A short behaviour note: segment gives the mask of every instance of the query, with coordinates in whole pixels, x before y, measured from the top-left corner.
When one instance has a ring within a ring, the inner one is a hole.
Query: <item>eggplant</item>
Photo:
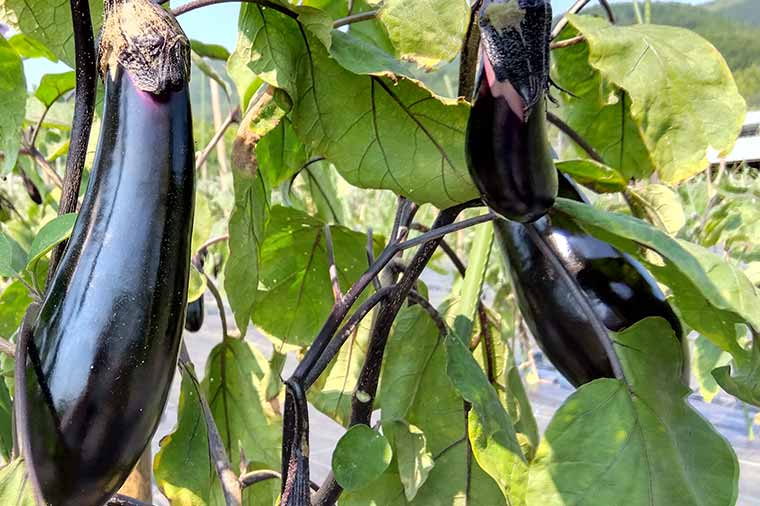
[[[468,168],[472,179],[486,204],[495,212],[508,219],[521,222],[532,222],[544,215],[553,206],[558,190],[557,172],[554,165],[546,129],[546,96],[549,84],[549,48],[552,10],[549,0],[494,0],[485,2],[480,10],[481,46],[481,63],[476,85],[476,93],[467,126],[465,146]]]
[[[639,262],[610,245],[587,234],[567,216],[552,212],[534,223],[526,225],[502,220],[494,221],[497,240],[507,260],[520,312],[542,351],[565,378],[576,387],[596,379],[615,377],[602,340],[609,339],[607,331],[619,332],[647,317],[658,316],[668,321],[677,337],[684,342],[681,324],[654,279]],[[559,195],[565,198],[588,202],[569,176],[560,174]],[[689,374],[685,365],[684,375]]]
[[[188,303],[186,312],[185,323],[185,329],[190,332],[198,332],[203,325],[205,313],[204,308],[204,298],[202,294],[198,299]],[[195,268],[202,272],[204,267],[204,261],[207,253],[204,251],[193,257],[192,262]]]
[[[189,43],[168,13],[149,0],[129,0],[125,2],[108,2],[100,55],[105,91],[101,132],[87,190],[70,239],[35,320],[29,344],[25,388],[17,401],[29,415],[18,420],[31,481],[42,504],[57,506],[97,506],[105,503],[125,481],[157,428],[173,378],[181,340],[188,287],[195,184],[192,127],[189,91]],[[137,55],[151,55],[153,70],[148,70],[146,61],[134,61]],[[141,12],[139,21],[123,23],[124,15]],[[112,45],[120,36],[126,40],[121,50]],[[146,21],[161,38],[142,29]],[[153,82],[148,92],[141,88],[141,82]],[[179,41],[180,53],[166,41]],[[136,77],[136,73],[148,71],[156,75]]]
[[[37,205],[41,205],[43,201],[39,190],[23,169],[20,172],[24,187],[30,199]]]

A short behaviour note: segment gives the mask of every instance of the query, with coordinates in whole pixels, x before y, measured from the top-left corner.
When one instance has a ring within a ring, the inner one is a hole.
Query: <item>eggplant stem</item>
[[[224,304],[220,292],[211,278],[207,273],[203,272],[202,273],[206,280],[207,287],[212,294],[218,307],[223,334],[223,340],[227,340],[229,337],[228,324]]]
[[[75,107],[65,175],[63,181],[62,193],[58,212],[59,216],[76,211],[83,170],[86,158],[95,105],[97,72],[96,67],[96,54],[89,2],[85,0],[70,0],[74,36],[76,73]],[[52,250],[48,271],[48,285],[57,267],[67,242],[63,241]]]
[[[605,160],[598,154],[591,144],[576,131],[560,118],[547,110],[547,121],[556,127],[587,153],[593,160],[601,164],[606,164]]]
[[[408,297],[409,301],[418,305],[428,314],[435,324],[438,329],[440,337],[446,337],[450,332],[449,327],[442,316],[429,300],[415,290],[410,290]]]
[[[552,31],[550,38],[553,40],[558,36],[567,25],[569,21],[567,16],[571,14],[577,14],[593,0],[577,0],[566,12]],[[609,20],[613,24],[615,24],[616,20],[613,12],[607,0],[599,0],[599,2],[605,11]]]
[[[606,353],[611,365],[615,378],[628,384],[619,358],[608,330],[600,321],[587,299],[577,286],[575,281],[542,236],[538,233],[533,223],[524,226],[534,244],[551,263],[557,273],[566,283],[571,296],[585,315],[593,329],[599,337],[600,343]]]
[[[64,184],[63,180],[40,151],[32,145],[22,148],[19,153],[30,157],[38,164],[58,188],[63,188]]]
[[[333,28],[337,28],[359,22],[365,21],[372,20],[376,18],[380,10],[369,10],[371,11],[360,12],[362,13],[351,14],[345,17],[336,20],[333,25]]]
[[[470,99],[474,93],[480,43],[480,30],[478,22],[478,16],[480,8],[482,4],[482,0],[476,0],[472,6],[469,20],[461,51],[458,88],[458,96],[464,97]]]
[[[229,239],[229,233],[217,237],[211,238],[201,245],[195,253],[198,254],[218,243],[228,241]]]
[[[341,290],[334,250],[334,244],[332,238],[330,224],[325,224],[323,228],[328,264],[329,277],[330,277],[335,304],[339,304],[343,297]]]
[[[581,43],[585,41],[586,39],[584,35],[579,35],[557,42],[551,42],[550,47],[551,50],[567,48]]]
[[[211,152],[223,137],[226,131],[231,125],[240,121],[240,107],[236,107],[229,112],[229,113],[206,147],[204,149],[197,158],[195,166],[196,171],[200,169],[201,166],[203,166]]]

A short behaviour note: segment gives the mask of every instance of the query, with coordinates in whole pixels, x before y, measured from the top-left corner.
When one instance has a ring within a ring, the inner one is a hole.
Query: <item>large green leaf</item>
[[[4,162],[0,169],[0,174],[6,173],[12,169],[15,165],[21,140],[21,131],[24,119],[26,103],[26,83],[21,58],[7,40],[0,35],[0,151],[4,156]]]
[[[430,202],[439,207],[446,207],[476,197],[476,192],[469,177],[464,158],[464,133],[468,111],[467,103],[441,99],[433,95],[419,83],[410,80],[351,73],[331,58],[325,46],[307,31],[301,31],[295,21],[258,5],[244,5],[241,11],[241,32],[234,58],[267,82],[286,91],[294,103],[291,115],[296,133],[315,155],[325,156],[350,183],[360,187],[390,189],[420,203]]]
[[[703,336],[700,335],[693,341],[692,368],[698,383],[700,393],[705,401],[710,403],[718,393],[719,387],[712,374],[714,369],[727,365],[730,361],[730,355],[719,348]]]
[[[225,266],[225,286],[230,306],[241,334],[245,336],[250,320],[259,280],[259,269],[260,251],[269,218],[271,188],[257,160],[257,146],[260,139],[278,125],[268,117],[251,119],[250,112],[242,122],[233,145],[232,158],[232,166],[234,182],[235,204],[229,220],[229,244],[230,254]]]
[[[256,297],[252,317],[255,324],[267,333],[281,341],[298,346],[307,346],[312,342],[333,307],[334,301],[330,281],[324,231],[324,222],[295,209],[275,205],[272,209],[267,235],[261,248],[260,290]],[[345,291],[366,271],[366,235],[352,231],[340,226],[330,226],[339,281]]]
[[[57,62],[58,58],[46,47],[43,44],[32,37],[22,33],[17,33],[8,39],[8,41],[22,58],[46,58],[53,62]]]
[[[627,383],[611,379],[600,379],[580,387],[553,416],[531,467],[527,500],[528,506],[607,506],[620,503],[621,497],[627,506],[675,505],[730,506],[737,500],[739,470],[738,461],[729,443],[687,403],[688,389],[680,381],[682,362],[681,347],[667,321],[657,318],[647,318],[612,338],[624,369]]]
[[[15,460],[4,467],[0,469],[0,504],[7,506],[36,506],[36,502],[34,498],[33,492],[22,460]]]
[[[694,32],[677,27],[642,24],[631,26],[614,26],[601,19],[575,15],[570,17],[571,22],[586,39],[589,49],[589,62],[605,79],[627,92],[631,100],[630,113],[663,181],[675,184],[703,171],[708,163],[707,154],[709,148],[728,153],[738,137],[746,111],[746,105],[737,88],[725,60],[711,44]]]
[[[625,180],[632,178],[645,178],[655,170],[654,162],[630,113],[631,100],[626,93],[611,86],[589,65],[589,49],[587,44],[578,44],[552,52],[553,77],[562,88],[569,90],[571,94],[561,92],[562,106],[558,114],[594,148],[608,166],[621,174]],[[564,157],[585,159],[589,157],[585,151],[571,142],[568,142]],[[578,31],[570,25],[560,34],[559,41],[578,36]]]
[[[346,490],[353,490],[360,489],[381,476],[390,464],[393,452],[386,438],[366,425],[361,424],[351,427],[341,438],[337,444],[332,457],[332,468],[336,481]]]
[[[760,329],[760,304],[752,286],[743,274],[728,263],[704,249],[692,244],[674,239],[666,233],[641,220],[630,216],[606,212],[588,205],[559,197],[555,207],[559,211],[570,215],[590,233],[639,258],[659,280],[671,289],[673,301],[687,324],[742,362],[748,361],[747,353],[737,343],[736,324],[748,323]],[[652,263],[648,250],[656,252],[659,257],[657,263]]]
[[[451,60],[459,53],[470,16],[469,2],[465,0],[386,0],[379,11],[379,18],[385,26],[398,54],[402,59],[415,61],[419,66],[430,69]]]
[[[623,191],[627,185],[627,181],[617,170],[593,160],[589,160],[578,159],[558,162],[555,164],[558,170],[571,176],[578,183],[588,187],[598,193],[613,193]]]
[[[629,189],[629,201],[636,216],[646,220],[655,226],[674,236],[679,232],[686,222],[685,214],[680,199],[674,190],[664,184],[649,184],[639,188]]]
[[[243,452],[254,468],[279,469],[279,448],[280,442],[279,417],[263,399],[261,382],[266,372],[266,359],[246,341],[228,340],[213,349],[209,358],[206,377],[200,385],[192,372],[182,369],[182,383],[177,426],[173,432],[161,440],[161,449],[154,460],[154,471],[159,488],[170,500],[173,506],[221,506],[225,504],[208,447],[208,435],[199,398],[201,392],[206,396],[227,452],[235,470]],[[279,492],[279,482],[268,481],[245,490],[243,503],[247,506],[271,506]]]
[[[394,454],[398,468],[399,478],[403,484],[405,496],[408,501],[412,501],[421,487],[424,483],[435,464],[432,455],[428,449],[425,435],[422,430],[401,420],[383,423],[383,432],[395,450]]]
[[[70,67],[74,68],[75,58],[72,19],[69,3],[63,0],[0,0],[0,19],[19,31],[39,41]],[[102,22],[103,6],[102,0],[89,0],[91,16],[96,35]]]

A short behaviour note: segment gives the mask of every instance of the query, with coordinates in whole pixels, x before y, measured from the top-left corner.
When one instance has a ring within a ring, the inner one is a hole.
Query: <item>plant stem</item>
[[[377,10],[371,10],[363,12],[349,15],[345,17],[339,19],[334,22],[333,28],[339,28],[339,27],[359,22],[376,19],[379,11]]]
[[[201,251],[206,250],[215,244],[229,240],[229,234],[225,234],[208,240],[199,247],[196,253],[203,252]]]
[[[231,125],[240,121],[240,108],[238,107],[232,109],[212,138],[209,143],[199,155],[196,161],[195,168],[197,172],[206,161],[211,152],[223,137],[226,131]]]
[[[589,157],[601,164],[605,164],[604,159],[598,154],[590,143],[582,137],[579,133],[558,117],[551,112],[547,112],[547,120],[570,138],[589,155]]]
[[[64,185],[64,182],[55,170],[40,151],[32,145],[28,147],[23,147],[19,152],[24,155],[30,156],[33,160],[41,166],[43,170],[50,178],[57,187],[62,189]]]
[[[76,211],[83,170],[85,163],[93,116],[96,94],[96,55],[90,9],[88,0],[70,0],[74,36],[76,73],[75,108],[61,199],[58,212],[59,216]],[[52,252],[48,272],[48,282],[56,270],[67,241],[63,241]]]
[[[245,3],[255,3],[272,9],[282,13],[289,17],[297,19],[299,14],[276,2],[268,0],[194,0],[172,10],[172,14],[176,17],[193,10],[211,5],[236,2]]]
[[[206,280],[208,290],[210,291],[215,299],[218,308],[223,334],[223,340],[227,340],[229,336],[228,326],[224,304],[220,292],[209,275],[204,272],[202,273]]]
[[[339,303],[342,299],[342,295],[335,258],[334,246],[331,234],[331,229],[329,224],[324,224],[323,231],[325,237],[325,241],[328,264],[328,268],[335,304]]]
[[[450,329],[442,316],[429,300],[424,297],[415,290],[411,290],[408,295],[409,301],[419,305],[422,309],[426,311],[438,328],[439,334],[441,337],[445,337],[450,333]]]
[[[568,24],[568,15],[573,14],[577,14],[591,2],[591,0],[577,0],[566,12],[551,33],[551,39],[556,38]],[[614,24],[615,20],[614,14],[607,0],[599,0],[599,2],[605,11],[610,22]]]
[[[549,45],[551,50],[561,49],[573,46],[582,43],[587,39],[582,35],[578,35],[561,41],[553,42]]]

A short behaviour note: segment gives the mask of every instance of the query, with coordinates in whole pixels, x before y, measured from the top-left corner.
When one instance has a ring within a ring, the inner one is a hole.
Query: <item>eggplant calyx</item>
[[[190,42],[173,16],[151,0],[107,0],[105,6],[105,19],[100,35],[98,61],[101,77],[105,80],[109,71],[114,72],[119,64],[127,71],[137,88],[143,91],[159,95],[171,90],[178,90],[190,80]]]
[[[482,38],[483,58],[486,69],[490,66],[496,81],[501,83],[508,82],[518,93],[524,103],[522,116],[526,121],[534,107],[548,90],[549,74],[549,48],[551,24],[551,6],[548,0],[486,0],[480,12],[479,24],[481,29]]]

